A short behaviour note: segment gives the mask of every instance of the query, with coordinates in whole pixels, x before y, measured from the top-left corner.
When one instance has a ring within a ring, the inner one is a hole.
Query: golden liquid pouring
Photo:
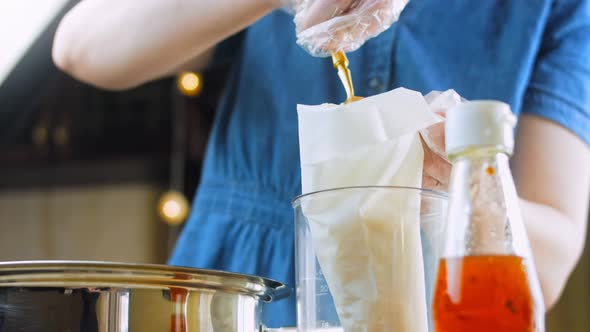
[[[351,73],[348,67],[349,65],[349,61],[343,51],[339,51],[332,54],[332,59],[334,67],[338,72],[338,75],[343,85],[347,95],[347,98],[344,103],[347,104],[362,99],[362,97],[355,96],[353,83]]]

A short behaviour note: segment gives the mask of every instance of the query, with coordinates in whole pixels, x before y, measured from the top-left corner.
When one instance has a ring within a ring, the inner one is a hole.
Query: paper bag
[[[319,202],[307,201],[301,206],[309,221],[315,251],[334,300],[344,330],[348,332],[374,331],[398,331],[427,332],[427,316],[420,236],[420,201],[417,193],[372,191],[362,196],[348,197],[344,195]],[[303,193],[343,187],[371,185],[421,187],[423,151],[418,131],[440,121],[440,117],[433,113],[420,93],[401,88],[347,105],[298,106],[302,180]]]

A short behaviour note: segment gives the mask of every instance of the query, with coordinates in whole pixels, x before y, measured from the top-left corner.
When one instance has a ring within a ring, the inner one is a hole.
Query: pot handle
[[[261,299],[265,302],[271,302],[283,299],[288,297],[295,292],[294,291],[294,290],[284,285],[281,286],[274,289],[264,297]]]
[[[267,299],[266,302],[270,302],[278,300],[283,299],[289,296],[293,293],[293,289],[292,289],[284,285],[274,289],[270,298]],[[259,330],[262,332],[296,332],[298,331],[296,327],[290,327],[272,328],[268,328],[262,325],[261,325]]]

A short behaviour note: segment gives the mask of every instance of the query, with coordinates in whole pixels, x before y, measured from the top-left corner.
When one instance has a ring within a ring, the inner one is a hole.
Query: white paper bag
[[[427,332],[427,317],[419,222],[420,204],[419,196],[405,192],[381,193],[373,191],[361,197],[335,196],[333,200],[306,201],[301,208],[309,220],[315,251],[334,300],[344,330],[348,332],[367,331],[396,331]],[[371,185],[421,187],[423,152],[418,131],[442,120],[433,113],[421,93],[401,88],[346,105],[298,106],[302,180],[303,193],[342,187]],[[403,209],[390,208],[403,205]]]

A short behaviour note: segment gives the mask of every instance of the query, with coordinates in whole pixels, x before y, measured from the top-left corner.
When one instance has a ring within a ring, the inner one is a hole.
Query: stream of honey
[[[433,304],[435,332],[533,332],[535,328],[534,323],[533,301],[528,282],[526,270],[521,257],[513,256],[469,256],[465,257],[444,259],[440,261]]]

